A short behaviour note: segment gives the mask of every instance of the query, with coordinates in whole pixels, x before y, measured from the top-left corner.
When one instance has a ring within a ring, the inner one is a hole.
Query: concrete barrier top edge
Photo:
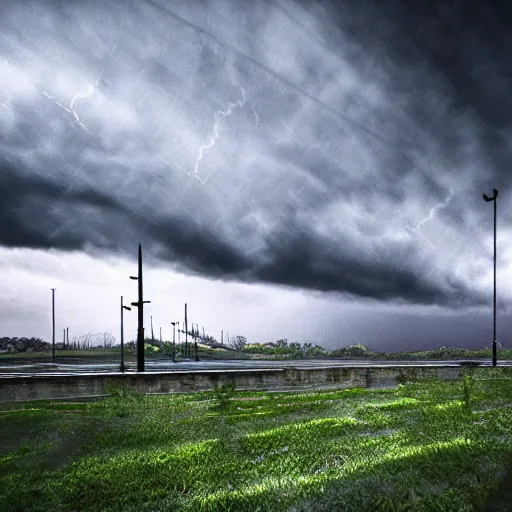
[[[337,370],[362,370],[379,371],[386,370],[391,371],[406,368],[429,369],[452,368],[464,368],[458,364],[413,365],[407,364],[400,364],[398,365],[368,366],[364,365],[309,367],[263,368],[233,369],[209,369],[187,370],[160,371],[128,372],[123,373],[117,372],[58,373],[43,373],[39,372],[31,373],[8,373],[0,374],[0,381],[27,380],[40,380],[60,378],[82,378],[91,379],[101,377],[123,378],[163,377],[177,375],[195,375],[199,374],[212,375],[240,375],[274,373],[282,373],[288,371],[299,371],[303,372]],[[489,366],[480,366],[479,368],[493,368]]]

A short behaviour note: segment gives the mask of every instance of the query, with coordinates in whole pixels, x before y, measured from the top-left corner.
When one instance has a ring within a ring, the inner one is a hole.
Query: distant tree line
[[[81,350],[96,349],[111,348],[115,345],[116,339],[111,333],[106,332],[97,334],[90,333],[72,337],[68,344],[61,341],[56,342],[54,347],[58,350]],[[25,337],[4,337],[0,339],[0,352],[37,352],[48,351],[52,349],[52,343],[44,341],[40,338],[33,337],[29,338]]]
[[[236,335],[230,338],[229,343],[223,344],[211,335],[202,335],[191,329],[188,332],[188,343],[193,346],[197,337],[197,343],[206,346],[211,353],[211,357],[215,358],[214,353],[218,350],[231,351],[236,358],[246,358],[256,355],[275,359],[331,358],[385,360],[438,360],[461,359],[487,359],[491,357],[491,346],[475,350],[442,346],[438,348],[424,351],[398,352],[382,352],[374,351],[359,343],[332,350],[326,349],[312,342],[306,342],[301,345],[299,342],[290,342],[285,337],[273,342],[248,343],[246,336]],[[60,341],[56,343],[56,350],[95,350],[110,349],[116,346],[116,338],[108,332],[73,336],[67,345]],[[0,353],[13,352],[40,352],[52,350],[52,344],[36,337],[1,337],[0,342]],[[156,355],[173,356],[173,341],[165,340],[157,340],[146,336],[145,341],[145,352],[149,355]],[[132,340],[124,343],[126,354],[135,353],[136,349],[136,341]],[[501,348],[499,356],[503,359],[512,359],[512,349]],[[182,335],[181,340],[181,347],[176,343],[177,356],[183,348],[184,338]]]
[[[0,352],[22,352],[43,351],[51,349],[51,344],[44,341],[40,338],[30,337],[32,338],[22,337],[2,337],[0,340]]]

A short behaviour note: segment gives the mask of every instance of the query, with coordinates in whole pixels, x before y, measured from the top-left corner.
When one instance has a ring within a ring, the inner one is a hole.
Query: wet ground
[[[200,370],[229,369],[233,370],[240,369],[294,368],[300,369],[313,368],[325,368],[361,366],[368,367],[397,366],[421,366],[425,365],[436,366],[459,366],[462,361],[456,360],[433,361],[429,360],[405,361],[390,361],[323,359],[313,359],[277,361],[267,360],[213,360],[203,361],[185,360],[173,363],[171,359],[154,359],[146,358],[145,371],[150,372],[167,372],[189,370],[202,371]],[[82,373],[105,373],[120,372],[120,362],[112,359],[100,360],[62,358],[55,363],[38,361],[24,362],[16,362],[0,361],[0,376],[27,375],[39,374],[43,373],[60,375]],[[125,364],[127,374],[137,371],[135,362],[129,362]],[[512,361],[499,361],[497,366],[512,366]],[[491,366],[490,360],[474,360],[484,366]]]

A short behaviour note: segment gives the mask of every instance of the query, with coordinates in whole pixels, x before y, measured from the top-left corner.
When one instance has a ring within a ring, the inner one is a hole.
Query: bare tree
[[[232,337],[231,345],[235,350],[239,352],[243,350],[247,344],[247,338],[243,336],[238,335],[233,338]]]

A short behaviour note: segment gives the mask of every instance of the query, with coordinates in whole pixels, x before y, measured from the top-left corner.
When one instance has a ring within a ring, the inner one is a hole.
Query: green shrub
[[[216,408],[223,410],[227,408],[229,404],[229,400],[231,399],[236,389],[236,384],[234,380],[230,382],[222,385],[214,384],[214,393],[217,400]]]

